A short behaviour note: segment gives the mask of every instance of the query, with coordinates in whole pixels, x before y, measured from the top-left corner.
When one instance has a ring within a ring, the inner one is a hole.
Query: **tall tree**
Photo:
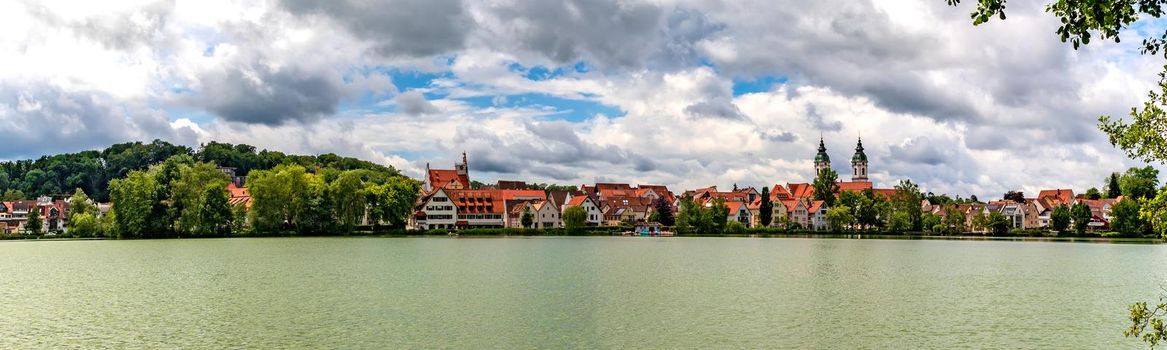
[[[154,176],[146,171],[136,170],[131,172],[124,178],[112,180],[109,186],[111,199],[113,203],[112,209],[114,213],[116,238],[139,238],[147,234],[150,227],[149,220],[161,220],[161,218],[153,217],[155,204],[159,202],[158,187]]]
[[[762,189],[759,207],[759,221],[762,227],[769,227],[772,221],[773,207],[770,197],[770,192],[768,187],[764,186]]]
[[[839,190],[838,181],[838,174],[833,170],[829,168],[824,168],[819,171],[812,185],[814,189],[814,199],[823,201],[829,207],[834,206],[836,199],[836,194]]]
[[[530,209],[527,205],[524,209],[520,219],[520,223],[523,228],[531,228],[534,222],[534,216]]]
[[[362,178],[363,172],[359,170],[349,170],[341,173],[338,178],[329,185],[329,194],[334,206],[334,212],[342,230],[349,232],[359,223],[364,216],[366,208],[366,195],[362,192],[365,187]]]
[[[1023,192],[1019,191],[1008,191],[1003,195],[1003,199],[1006,200],[1013,201],[1019,203],[1025,203],[1025,198]]]
[[[1122,195],[1134,199],[1143,199],[1155,196],[1158,186],[1158,170],[1150,166],[1141,168],[1135,167],[1130,168],[1120,177],[1119,181]]]
[[[41,215],[41,211],[38,205],[33,205],[29,210],[28,218],[25,224],[25,230],[28,234],[35,235],[39,235],[43,233],[44,222]]]
[[[1072,220],[1072,218],[1069,207],[1065,205],[1059,205],[1054,208],[1050,215],[1050,226],[1052,230],[1059,232],[1064,232],[1069,226]]]
[[[921,209],[922,197],[918,185],[908,180],[901,180],[895,187],[895,191],[891,203],[891,209],[896,213],[901,213],[906,215],[910,227],[906,230],[920,230],[920,219],[922,215],[922,207]]]
[[[832,230],[839,231],[846,230],[852,228],[855,223],[855,219],[851,212],[851,209],[844,205],[840,205],[835,207],[831,207],[826,214],[826,219]]]
[[[656,214],[659,223],[666,226],[671,226],[675,225],[675,220],[672,208],[672,204],[670,203],[662,197],[658,197],[654,202],[654,214]]]
[[[1113,218],[1111,221],[1111,229],[1126,237],[1133,237],[1141,235],[1144,232],[1147,225],[1139,216],[1140,208],[1138,201],[1131,199],[1125,199],[1119,201],[1112,206],[1111,213]]]
[[[1084,203],[1080,202],[1072,205],[1070,212],[1072,220],[1072,224],[1075,231],[1079,234],[1085,233],[1092,218],[1092,214],[1090,208]]]
[[[1122,194],[1121,187],[1119,180],[1119,174],[1116,172],[1114,172],[1108,177],[1106,189],[1107,191],[1106,198],[1117,198]]]
[[[229,201],[227,190],[222,187],[206,187],[202,196],[201,203],[199,207],[197,225],[193,231],[195,234],[203,236],[224,236],[230,234],[234,225],[235,216]]]

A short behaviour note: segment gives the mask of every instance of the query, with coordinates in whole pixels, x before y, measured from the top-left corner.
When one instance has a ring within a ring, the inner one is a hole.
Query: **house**
[[[613,196],[600,201],[601,211],[603,213],[605,225],[614,226],[626,223],[646,222],[653,209],[653,203],[652,199],[644,197],[635,197]]]
[[[586,221],[585,221],[587,225],[597,226],[601,224],[603,219],[603,212],[595,199],[587,195],[573,196],[561,209],[564,213],[568,208],[578,206],[584,208],[587,214]]]
[[[814,200],[809,202],[807,212],[809,216],[808,218],[809,224],[808,228],[815,230],[825,230],[830,228],[828,223],[826,220],[826,215],[828,207],[823,200]]]
[[[421,197],[414,209],[414,213],[408,226],[415,229],[452,229],[506,227],[508,221],[507,202],[515,200],[546,200],[545,193],[540,190],[452,189],[440,187]]]
[[[752,216],[750,211],[748,208],[748,203],[740,201],[725,202],[728,212],[727,222],[736,221],[748,227],[752,226]]]
[[[252,202],[249,190],[245,187],[240,187],[234,183],[230,183],[226,186],[229,193],[228,203],[233,206],[238,205],[242,205],[249,210]]]
[[[557,206],[551,201],[544,199],[519,199],[507,201],[508,211],[507,221],[505,226],[512,228],[522,228],[522,216],[528,212],[532,214],[532,219],[531,228],[557,228],[562,227],[562,223],[560,219],[560,213]]]
[[[56,232],[66,231],[67,213],[69,206],[67,201],[63,199],[54,199],[46,195],[33,200],[23,200],[0,202],[0,231],[6,234],[10,234],[29,231],[26,225],[27,221],[32,212],[36,211],[42,219],[42,225],[40,231],[51,235]]]

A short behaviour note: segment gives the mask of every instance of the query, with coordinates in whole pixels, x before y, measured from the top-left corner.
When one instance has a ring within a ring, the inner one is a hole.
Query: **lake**
[[[1028,348],[1085,349],[1142,348],[1137,340],[1124,338],[1128,303],[1154,300],[1167,279],[1167,245],[986,241],[817,239],[556,237],[548,238],[270,238],[114,241],[0,241],[0,349],[46,348],[503,348],[978,348],[1005,349]]]

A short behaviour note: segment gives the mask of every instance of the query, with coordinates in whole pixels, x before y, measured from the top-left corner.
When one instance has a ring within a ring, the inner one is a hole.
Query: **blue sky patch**
[[[590,100],[565,98],[539,93],[524,93],[526,94],[508,95],[504,102],[493,96],[480,96],[457,99],[478,107],[485,108],[489,107],[512,108],[548,108],[554,111],[549,113],[557,119],[561,119],[576,122],[588,119],[597,114],[603,114],[609,117],[623,116],[625,112],[615,107]]]
[[[752,80],[741,80],[735,79],[733,82],[733,96],[738,96],[746,94],[770,91],[775,84],[784,84],[787,82],[787,78],[783,77],[767,76],[763,76]]]

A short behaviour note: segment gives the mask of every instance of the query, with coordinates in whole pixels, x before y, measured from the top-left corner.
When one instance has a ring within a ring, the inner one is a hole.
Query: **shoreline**
[[[963,241],[1004,241],[1111,244],[1131,244],[1148,245],[1167,244],[1167,240],[1155,238],[1070,237],[985,236],[963,235],[948,236],[938,235],[925,235],[853,234],[835,233],[813,234],[692,234],[662,237],[650,237],[597,234],[568,235],[562,234],[526,235],[443,235],[380,233],[353,233],[345,235],[249,235],[206,237],[188,237],[128,239],[122,241],[159,240],[211,239],[256,238],[444,238],[455,239],[478,238],[527,238],[550,237],[622,237],[631,239],[646,238],[716,238],[821,239],[896,240],[940,240]],[[18,238],[0,239],[0,242],[39,241],[59,242],[64,241],[118,241],[120,240],[100,237],[88,237],[84,238]]]

